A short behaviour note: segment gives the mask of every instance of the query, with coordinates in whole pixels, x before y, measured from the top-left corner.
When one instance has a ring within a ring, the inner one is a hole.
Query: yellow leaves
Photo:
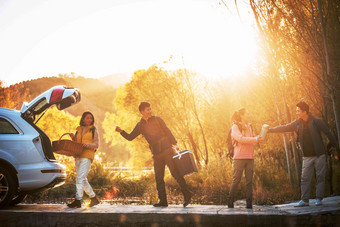
[[[54,107],[50,108],[49,108],[45,114],[36,125],[40,128],[50,137],[51,141],[56,140],[58,140],[62,134],[71,132],[75,134],[76,128],[79,125],[80,117],[75,117],[70,114],[63,111],[59,111]]]
[[[134,141],[130,142],[125,140],[119,133],[115,131],[115,127],[118,126],[127,131],[128,133],[132,131],[136,124],[140,120],[140,116],[131,113],[123,110],[124,109],[120,109],[115,113],[106,113],[105,118],[102,125],[104,132],[104,138],[107,143],[110,143],[111,147],[118,149],[124,149],[129,152],[129,156],[132,161],[134,167],[142,167],[146,165],[151,156],[150,152],[145,141],[141,136],[137,137]],[[135,157],[137,152],[142,150],[146,151],[143,156]],[[115,150],[110,151],[115,153]],[[138,105],[136,108],[138,109]]]
[[[21,106],[24,101],[30,101],[31,97],[29,93],[29,89],[25,88],[24,84],[20,83],[16,84],[9,87],[1,87],[0,85],[0,107],[8,108],[10,109],[17,108],[18,111],[21,107]]]
[[[63,133],[68,133],[70,132],[75,133],[77,125],[79,125],[80,117],[75,117],[70,114],[63,111],[59,111],[56,107],[52,107],[46,110],[48,111],[42,117],[36,125],[45,132],[49,137],[51,141],[58,140]],[[55,154],[56,159],[62,164],[66,165],[67,171],[67,176],[74,175],[74,169],[73,164],[74,160],[73,157],[70,157],[62,155]],[[72,139],[68,135],[64,135],[63,139]]]

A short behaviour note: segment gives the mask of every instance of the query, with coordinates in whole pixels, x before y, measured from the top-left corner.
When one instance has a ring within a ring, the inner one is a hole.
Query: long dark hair
[[[242,120],[241,117],[242,116],[245,114],[246,110],[245,108],[240,108],[239,110],[235,111],[233,115],[232,116],[232,122],[236,124],[240,124]]]
[[[95,120],[93,114],[92,113],[87,111],[88,112],[85,112],[83,113],[81,118],[80,121],[79,125],[81,126],[85,126],[83,121],[84,119],[88,114],[92,116],[93,120],[91,124],[92,125],[94,125]]]

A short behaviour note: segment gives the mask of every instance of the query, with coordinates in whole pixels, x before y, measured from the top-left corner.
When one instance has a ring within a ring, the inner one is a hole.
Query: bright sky
[[[240,74],[253,63],[258,51],[253,24],[250,20],[251,16],[244,4],[239,5],[242,17],[242,22],[236,14],[233,1],[228,1],[233,12],[229,11],[217,0],[45,0],[0,0],[0,79],[7,85],[44,76],[56,76],[61,73],[74,73],[81,76],[97,78],[112,74],[131,72],[138,69],[147,68],[154,64],[169,59],[170,55],[174,55],[173,67],[182,67],[182,56],[184,60],[185,67],[211,78],[218,78]]]

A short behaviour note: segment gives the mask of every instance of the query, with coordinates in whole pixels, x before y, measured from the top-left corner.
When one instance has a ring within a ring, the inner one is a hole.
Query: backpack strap
[[[233,144],[234,147],[238,145],[237,139],[236,141],[231,135],[232,146]],[[242,132],[242,125],[237,123],[234,123],[238,128],[242,135],[243,135]],[[230,134],[231,132],[233,130],[230,130]]]
[[[298,119],[296,122],[296,131],[297,135],[299,135],[300,125],[301,123]]]
[[[313,116],[312,123],[313,126],[319,134],[321,138],[321,131],[319,129],[318,124],[315,118]],[[297,119],[296,125],[297,141],[298,143],[299,141],[299,132],[301,127],[299,126],[301,126],[301,122],[298,120]]]

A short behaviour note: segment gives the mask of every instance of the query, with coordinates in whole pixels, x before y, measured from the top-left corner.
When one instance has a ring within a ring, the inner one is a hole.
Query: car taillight
[[[41,170],[42,173],[60,173],[63,171],[60,169],[50,169],[46,170]]]
[[[63,88],[55,88],[52,92],[49,103],[51,103],[61,100],[65,89]]]

